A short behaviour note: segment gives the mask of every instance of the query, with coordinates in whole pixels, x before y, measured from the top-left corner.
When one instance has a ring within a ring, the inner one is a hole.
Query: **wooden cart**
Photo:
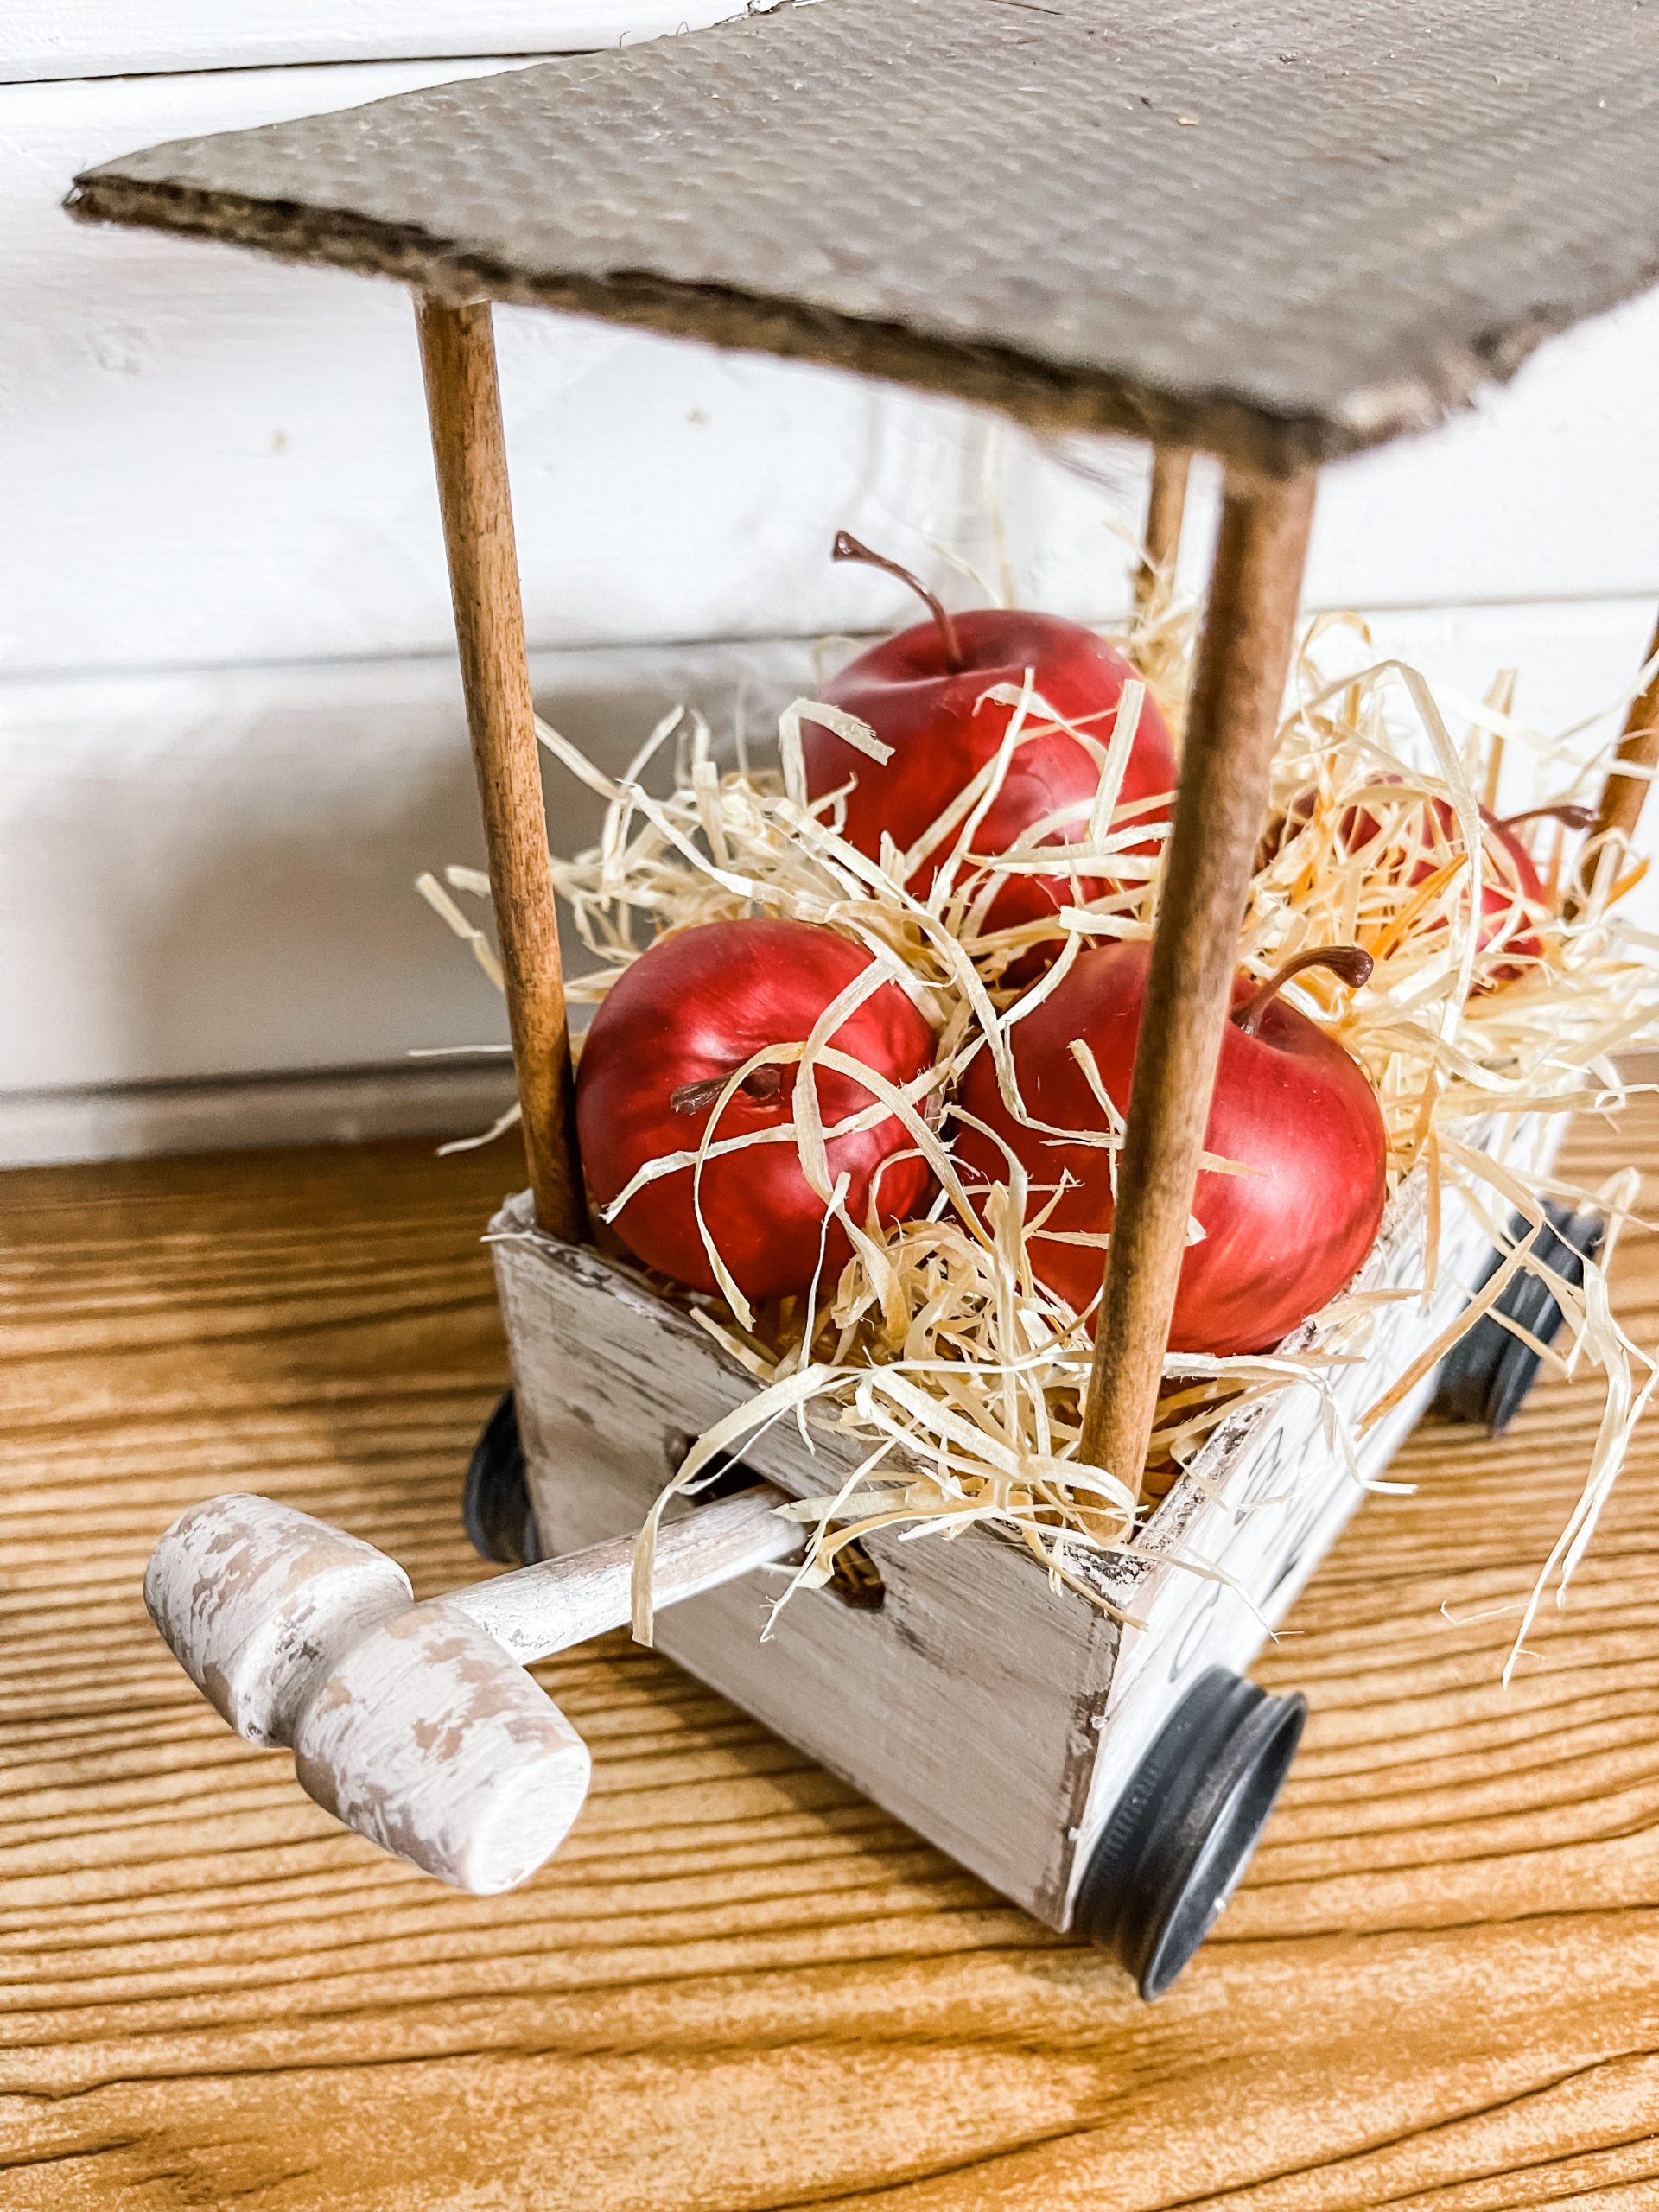
[[[1243,10],[1207,0],[817,0],[702,33],[400,97],[365,109],[155,149],[83,175],[70,204],[80,219],[148,226],[391,277],[413,289],[532,1185],[499,1217],[496,1251],[535,1513],[543,1543],[563,1550],[634,1527],[695,1436],[754,1388],[676,1307],[589,1243],[572,1128],[570,1058],[492,338],[491,302],[521,302],[826,364],[966,397],[1033,424],[1130,434],[1155,442],[1154,546],[1173,546],[1188,452],[1218,454],[1225,481],[1084,1427],[1084,1457],[1122,1471],[1143,1462],[1287,670],[1319,466],[1440,421],[1555,331],[1647,285],[1659,270],[1659,12],[1610,0],[1348,0]],[[1149,1517],[1141,1560],[1100,1574],[1135,1627],[1049,1580],[1017,1545],[982,1531],[946,1546],[870,1540],[879,1604],[824,1589],[793,1602],[764,1646],[752,1579],[691,1600],[660,1623],[662,1647],[1046,1922],[1109,1940],[1153,1994],[1190,1955],[1248,1855],[1295,1745],[1300,1701],[1265,1698],[1240,1675],[1363,1492],[1294,1391],[1230,1421]],[[1436,1298],[1389,1307],[1354,1396],[1405,1375],[1478,1274],[1485,1232],[1456,1204],[1444,1217]],[[1639,701],[1602,804],[1601,832],[1628,839],[1656,753],[1653,698]],[[847,1447],[769,1432],[747,1463],[789,1491],[819,1496]],[[1424,1191],[1409,1182],[1392,1208],[1363,1283],[1415,1282],[1423,1267]],[[1380,1470],[1433,1387],[1426,1376],[1365,1438],[1363,1471]],[[1540,1128],[1516,1118],[1484,1132],[1489,1147],[1535,1158]],[[1182,1557],[1224,1558],[1236,1588],[1184,1573]]]

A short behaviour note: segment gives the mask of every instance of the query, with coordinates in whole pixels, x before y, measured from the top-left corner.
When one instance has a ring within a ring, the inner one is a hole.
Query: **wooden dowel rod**
[[[550,1560],[487,1579],[451,1594],[445,1601],[474,1620],[522,1664],[528,1665],[627,1624],[631,1617],[636,1536],[631,1533]],[[652,1564],[652,1603],[659,1611],[766,1566],[797,1560],[805,1538],[801,1524],[779,1518],[779,1509],[789,1502],[782,1492],[766,1484],[705,1505],[664,1525],[657,1536]]]
[[[1586,849],[1593,869],[1597,855],[1610,837],[1627,845],[1633,836],[1649,789],[1649,777],[1620,774],[1620,766],[1629,765],[1650,772],[1659,764],[1659,671],[1656,671],[1644,689],[1633,701],[1628,713],[1621,741],[1603,784],[1596,825]],[[1657,623],[1649,647],[1648,658],[1659,655],[1659,626]]]
[[[569,1240],[585,1235],[586,1212],[576,1152],[569,1033],[510,495],[490,308],[487,302],[456,308],[419,298],[417,321],[465,697],[480,792],[531,1183],[539,1225]]]
[[[1272,484],[1229,474],[1188,723],[1118,1178],[1118,1196],[1082,1428],[1080,1458],[1140,1489],[1224,1025],[1229,1015],[1239,937],[1290,661],[1315,487],[1313,473]]]
[[[1145,613],[1160,576],[1173,573],[1181,537],[1191,458],[1188,449],[1160,446],[1154,448],[1144,537],[1144,553],[1135,579],[1135,598],[1137,613]]]

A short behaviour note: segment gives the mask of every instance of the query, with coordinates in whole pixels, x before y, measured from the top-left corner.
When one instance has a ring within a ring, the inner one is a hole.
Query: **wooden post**
[[[569,1033],[493,346],[491,308],[487,302],[454,308],[419,298],[416,314],[467,709],[480,797],[528,1164],[538,1224],[567,1240],[579,1240],[586,1231],[586,1212],[576,1150]]]
[[[1137,614],[1145,614],[1160,575],[1173,572],[1179,549],[1191,458],[1191,453],[1183,448],[1154,447],[1144,539],[1144,556],[1137,569],[1135,582],[1135,601]]]
[[[1229,471],[1194,686],[1119,1173],[1116,1210],[1079,1449],[1082,1460],[1116,1474],[1138,1491],[1152,1425],[1215,1074],[1237,963],[1237,946],[1290,660],[1315,486],[1313,472],[1285,481],[1266,482]]]
[[[1659,765],[1659,670],[1656,671],[1629,709],[1621,741],[1604,782],[1596,825],[1585,852],[1591,875],[1603,865],[1601,856],[1611,846],[1627,847],[1634,834],[1649,789],[1649,777],[1621,774],[1620,766],[1629,765],[1649,772]],[[1649,650],[1649,659],[1659,654],[1659,627],[1656,624]],[[1575,897],[1569,906],[1575,909],[1580,901]]]

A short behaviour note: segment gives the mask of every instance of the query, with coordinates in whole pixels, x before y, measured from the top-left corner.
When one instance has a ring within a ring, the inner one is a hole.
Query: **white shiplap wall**
[[[473,57],[481,53],[532,55],[592,49],[700,27],[741,12],[737,0],[240,0],[230,10],[219,0],[16,0],[0,22],[0,84],[316,63]]]
[[[177,0],[146,13],[83,1],[0,23],[0,399],[9,525],[0,535],[0,1160],[465,1117],[483,1111],[498,1077],[387,1081],[407,1049],[500,1034],[487,988],[409,893],[419,867],[479,854],[408,303],[395,287],[270,265],[211,245],[73,228],[57,205],[75,169],[143,143],[367,99],[536,50],[664,27],[645,0],[493,1],[461,30],[435,0],[350,10],[247,8],[215,46],[215,11]],[[995,570],[989,506],[1001,506],[1020,597],[1085,615],[1122,603],[1125,556],[1111,523],[1135,513],[1140,457],[1126,448],[1057,457],[965,410],[819,372],[516,311],[499,318],[530,624],[543,702],[581,739],[614,758],[665,703],[688,692],[758,719],[806,677],[815,636],[903,612],[880,581],[830,569],[824,549],[840,523],[927,562],[930,536]],[[1659,534],[1630,486],[1659,482],[1659,303],[1632,308],[1550,348],[1478,416],[1438,438],[1330,473],[1310,577],[1314,602],[1377,608],[1377,637],[1478,692],[1497,665],[1520,666],[1522,710],[1561,725],[1614,698],[1638,661],[1659,589]],[[1188,556],[1202,574],[1203,512]],[[560,834],[581,827],[561,794]]]

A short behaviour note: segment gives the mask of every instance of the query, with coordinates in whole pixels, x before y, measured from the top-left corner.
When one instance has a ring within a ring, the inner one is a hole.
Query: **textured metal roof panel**
[[[955,391],[1034,419],[1147,433],[1281,469],[1427,424],[1514,366],[1539,340],[1659,277],[1659,0],[819,0],[700,33],[405,95],[350,111],[158,147],[88,173],[71,203],[78,215],[207,234],[292,257],[387,273],[445,296],[536,302]]]

